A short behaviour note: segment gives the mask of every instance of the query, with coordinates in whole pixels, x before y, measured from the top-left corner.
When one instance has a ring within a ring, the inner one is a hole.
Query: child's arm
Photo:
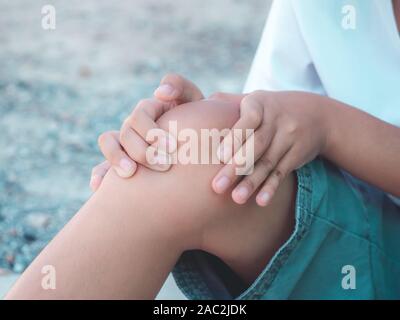
[[[396,196],[400,196],[400,128],[389,124],[374,117],[360,110],[331,99],[324,97],[318,97],[317,99],[328,125],[329,135],[323,155],[340,167],[345,169],[355,176],[372,184]]]
[[[213,188],[218,193],[223,193],[232,186],[238,184],[231,194],[236,203],[245,203],[256,190],[258,194],[257,201],[260,205],[267,205],[285,176],[320,154],[339,166],[347,170],[352,174],[394,195],[400,196],[400,172],[398,168],[400,161],[400,129],[377,119],[359,110],[329,98],[305,92],[277,92],[257,91],[248,95],[242,100],[240,108],[241,113],[240,118],[232,129],[233,134],[228,134],[222,143],[221,158],[228,162],[237,152],[242,155],[241,147],[246,150],[246,146],[239,143],[233,144],[233,141],[244,141],[236,135],[243,135],[244,129],[254,129],[254,148],[256,164],[253,173],[244,177],[243,180],[235,173],[236,163],[226,165],[216,176],[213,181]]]

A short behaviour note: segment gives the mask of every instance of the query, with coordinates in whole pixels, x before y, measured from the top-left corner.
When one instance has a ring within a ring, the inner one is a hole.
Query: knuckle
[[[125,127],[122,129],[121,129],[119,137],[121,145],[125,146],[129,138],[129,128]]]
[[[92,168],[91,173],[92,176],[97,173],[98,169],[98,165],[96,165],[96,166]]]
[[[136,113],[140,110],[144,108],[148,105],[150,101],[153,101],[150,99],[143,99],[139,100],[132,112],[131,115],[135,114]]]
[[[245,96],[241,101],[241,109],[245,109],[254,102],[254,96],[251,94],[249,94]]]
[[[131,116],[131,115],[126,118],[125,119],[123,122],[119,131],[119,133],[125,129],[126,128],[130,126]]]
[[[241,106],[241,115],[245,117],[252,123],[259,123],[261,119],[262,115],[262,111],[260,107],[259,108],[259,103],[250,96],[246,96],[242,101]]]
[[[268,109],[268,112],[270,116],[274,115],[276,112],[276,101],[275,103],[276,97],[276,92],[265,91],[261,90],[256,90],[258,91],[254,91],[251,95],[253,96],[254,101],[263,107]]]
[[[293,134],[297,132],[298,130],[298,123],[295,121],[291,119],[289,120],[287,120],[286,128],[286,132],[289,134]]]
[[[259,134],[254,134],[254,148],[257,149],[264,149],[266,146],[266,139],[263,135]]]
[[[111,154],[111,157],[110,162],[115,165],[119,165],[119,164],[121,157],[121,156],[119,152],[113,152],[115,153]]]
[[[285,170],[282,168],[276,168],[273,172],[273,174],[274,178],[275,176],[279,183],[281,181],[285,178],[286,174],[286,170]]]
[[[230,181],[234,181],[237,176],[236,167],[237,169],[237,165],[234,161],[233,163],[227,165],[220,171],[221,176],[224,175],[229,178],[232,180]]]
[[[148,106],[148,101],[144,100],[141,100],[138,104],[136,108],[134,109],[126,120],[126,124],[131,127],[134,128],[136,128],[139,124],[141,116],[142,113],[144,112],[143,109],[147,104]]]
[[[248,110],[245,111],[245,115],[249,121],[253,123],[257,123],[260,119],[261,115],[258,109],[253,106],[246,109]]]
[[[100,134],[97,140],[98,144],[100,148],[104,145],[108,138],[109,138],[110,132],[102,132],[104,133]]]
[[[177,73],[168,73],[162,78],[161,83],[170,82],[174,82],[172,83],[178,82],[182,82],[184,78],[181,75]]]
[[[268,158],[267,157],[263,157],[258,160],[258,164],[264,168],[267,172],[271,171],[274,167],[274,163]]]
[[[131,114],[126,120],[126,124],[130,127],[135,128],[139,123],[139,110],[134,110]]]

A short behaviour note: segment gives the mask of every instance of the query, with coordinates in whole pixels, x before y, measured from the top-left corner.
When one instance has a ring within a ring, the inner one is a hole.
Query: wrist
[[[335,107],[331,104],[332,100],[326,97],[322,96],[318,96],[317,107],[320,113],[320,121],[322,128],[324,137],[320,153],[322,156],[327,157],[335,144],[336,138],[336,133],[334,129],[334,124],[335,114],[334,116]]]

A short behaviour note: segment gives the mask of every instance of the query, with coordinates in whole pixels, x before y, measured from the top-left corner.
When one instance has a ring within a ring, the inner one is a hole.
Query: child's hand
[[[266,206],[276,191],[279,185],[286,175],[310,161],[323,151],[327,137],[327,127],[324,114],[324,107],[319,104],[319,96],[307,93],[293,92],[276,92],[256,91],[243,98],[240,108],[240,118],[232,129],[242,129],[229,132],[220,146],[219,153],[220,159],[226,164],[213,179],[212,186],[215,192],[222,193],[229,189],[232,185],[238,184],[232,192],[232,199],[239,204],[244,204],[259,187],[256,202],[261,206]],[[254,159],[255,163],[253,172],[240,180],[241,176],[236,175],[237,162],[234,154],[246,149],[243,142],[245,138],[244,129],[254,129]]]
[[[180,104],[203,99],[203,95],[199,89],[190,81],[177,74],[169,74],[162,79],[160,85],[154,92],[154,99],[146,99],[139,102],[131,114],[125,121],[120,131],[109,131],[100,135],[98,141],[101,151],[107,160],[93,168],[90,184],[93,192],[99,187],[104,176],[112,166],[121,177],[130,177],[135,173],[137,166],[136,162],[141,164],[154,170],[162,171],[169,170],[170,164],[150,165],[146,160],[146,150],[151,145],[151,141],[146,141],[146,135],[149,129],[157,129],[161,131],[158,127],[156,121],[164,112]],[[174,151],[175,142],[170,140],[174,138],[165,133],[167,141],[163,142],[161,146],[155,144],[154,147],[167,153]],[[162,146],[167,146],[167,150],[162,150]]]

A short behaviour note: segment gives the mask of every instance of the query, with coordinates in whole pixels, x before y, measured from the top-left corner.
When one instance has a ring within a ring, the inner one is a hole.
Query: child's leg
[[[164,174],[141,167],[132,179],[121,179],[113,171],[109,172],[100,188],[24,273],[6,298],[154,298],[183,250],[198,248],[206,250],[219,256],[246,280],[251,281],[257,274],[275,251],[287,238],[292,228],[294,220],[292,207],[294,190],[294,175],[289,176],[268,208],[259,208],[253,201],[241,206],[233,203],[229,195],[223,196],[215,194],[209,184],[221,165],[178,165]],[[170,120],[177,120],[179,128],[221,128],[231,127],[238,117],[238,109],[223,103],[194,103],[175,108],[162,117],[159,124],[166,129]],[[56,271],[56,290],[44,290],[41,286],[43,275],[41,271],[44,265],[53,265]]]

